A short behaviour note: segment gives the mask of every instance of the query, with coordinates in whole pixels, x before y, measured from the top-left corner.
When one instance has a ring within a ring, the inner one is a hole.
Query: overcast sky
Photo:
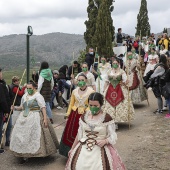
[[[86,29],[84,22],[87,18],[87,14],[86,9],[88,4],[88,0],[0,0],[0,36],[12,34],[25,34],[27,30],[27,26],[30,25],[33,27],[34,34],[38,35],[43,34],[54,32],[72,33],[79,34],[83,34]],[[137,15],[139,11],[141,0],[115,0],[114,7],[114,11],[112,14],[113,21],[115,28],[122,27],[123,31],[128,34],[133,35],[135,34],[135,29],[137,21]],[[149,19],[151,26],[151,31],[155,33],[161,32],[165,26],[169,29],[170,25],[169,19],[170,13],[170,0],[148,0],[148,5]]]

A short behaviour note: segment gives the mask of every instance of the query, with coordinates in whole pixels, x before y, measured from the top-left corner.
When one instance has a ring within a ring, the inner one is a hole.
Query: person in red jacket
[[[20,80],[18,76],[13,76],[12,79],[12,84],[10,86],[11,90],[13,94],[13,100],[11,101],[13,101],[17,92],[18,88],[19,88],[18,94],[17,95],[16,100],[14,104],[14,106],[20,106],[22,96],[24,95],[26,86],[22,87],[24,88],[19,87],[19,84]]]

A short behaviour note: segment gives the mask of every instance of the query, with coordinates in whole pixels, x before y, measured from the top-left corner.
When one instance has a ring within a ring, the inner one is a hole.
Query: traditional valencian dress
[[[158,55],[156,54],[152,55],[152,54],[148,56],[148,63],[145,70],[144,75],[145,77],[146,75],[150,70],[154,70],[154,68],[156,65],[158,61]]]
[[[86,113],[82,115],[79,122],[78,139],[79,142],[72,151],[67,163],[65,170],[125,170],[125,167],[120,158],[115,148],[114,149],[114,145],[116,142],[117,136],[115,132],[115,126],[114,122],[109,114],[102,114],[98,120],[90,119],[89,116],[91,114],[89,110]],[[104,140],[107,139],[109,143],[103,146],[104,147],[100,147],[96,144],[97,140]]]
[[[67,113],[68,118],[66,126],[64,130],[60,144],[59,150],[60,154],[65,156],[68,157],[68,153],[70,150],[73,144],[76,137],[79,125],[79,119],[81,116],[85,111],[86,110],[88,110],[88,98],[90,94],[94,92],[94,91],[91,87],[87,87],[84,94],[83,95],[79,95],[79,93],[78,93],[80,89],[78,86],[75,90],[73,90],[71,98],[69,107]]]
[[[45,108],[45,103],[44,99],[40,93],[38,92],[37,91],[34,95],[30,96],[27,93],[22,97],[21,104],[24,110],[21,112],[15,124],[11,135],[10,150],[12,151],[15,156],[28,158],[31,157],[43,157],[56,153],[59,146],[58,140],[56,136],[55,132],[51,124],[48,119],[48,128],[44,127],[43,119],[43,115],[41,111],[40,111],[44,106]]]
[[[128,122],[134,119],[134,108],[130,96],[128,96],[128,89],[125,84],[127,77],[125,71],[121,69],[116,73],[114,73],[112,69],[110,69],[107,74],[107,80],[109,83],[109,84],[104,93],[105,99],[105,103],[103,106],[103,112],[106,113],[110,114],[113,119],[116,123],[123,122]]]
[[[129,86],[129,90],[131,90],[131,97],[133,104],[138,104],[145,100],[147,100],[148,96],[147,98],[147,93],[143,85],[143,80],[140,70],[137,69],[137,67],[139,64],[137,59],[133,58],[134,59],[130,60],[127,61],[126,70],[129,75],[128,74]]]
[[[96,91],[102,94],[103,94],[104,89],[104,85],[106,80],[108,70],[112,68],[111,67],[110,63],[106,63],[104,66],[101,62],[99,65],[99,69],[100,75],[101,78],[100,79],[98,75],[98,78],[96,80]],[[100,88],[98,87],[100,86]],[[99,84],[100,82],[100,85]]]

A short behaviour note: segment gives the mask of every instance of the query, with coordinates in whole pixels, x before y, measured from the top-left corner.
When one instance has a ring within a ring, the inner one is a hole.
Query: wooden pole
[[[4,132],[3,132],[1,141],[0,145],[0,149],[2,149],[2,148],[4,137],[6,133],[7,128],[9,123],[10,118],[13,110],[11,110],[9,114],[8,118]],[[14,106],[16,100],[19,90],[19,88],[21,84],[26,71],[26,68],[23,73],[22,77],[20,81],[19,86],[16,93],[15,98],[14,98],[12,106]]]
[[[71,96],[71,92],[73,85],[73,80],[71,80],[70,91],[70,98]],[[73,63],[72,62],[72,73],[71,73],[73,76],[74,72],[73,67]],[[72,58],[73,56],[73,61],[74,63],[74,48],[73,51],[73,53],[72,56],[73,54]]]
[[[128,118],[129,128],[129,130],[131,125],[130,124],[130,94],[129,85],[127,85],[128,89]],[[128,55],[126,52],[126,61],[127,75],[127,79],[129,82],[129,64]]]

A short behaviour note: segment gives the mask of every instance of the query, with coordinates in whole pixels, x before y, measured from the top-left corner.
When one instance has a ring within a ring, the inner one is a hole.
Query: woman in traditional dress
[[[82,114],[88,109],[88,98],[90,94],[94,92],[94,90],[90,87],[87,86],[87,78],[82,72],[78,77],[78,88],[74,89],[72,93],[70,102],[68,110],[66,116],[68,118],[66,126],[64,131],[62,137],[60,144],[59,150],[60,154],[65,156],[68,157],[68,152],[69,152],[76,137],[79,125],[79,119]]]
[[[21,100],[21,105],[19,106],[12,106],[12,109],[15,110],[21,111],[21,112],[14,126],[11,136],[10,149],[13,153],[15,156],[23,158],[25,159],[20,160],[24,163],[27,159],[27,158],[34,157],[43,157],[56,153],[59,145],[55,132],[46,114],[46,107],[44,99],[40,93],[35,90],[36,86],[37,85],[32,82],[28,84],[27,85],[27,93],[25,93]]]
[[[134,119],[134,108],[131,99],[130,94],[128,91],[127,82],[128,84],[127,77],[127,76],[124,70],[120,69],[120,64],[118,59],[114,59],[112,65],[112,69],[109,70],[107,74],[107,78],[104,89],[105,89],[104,93],[105,99],[105,103],[103,107],[103,112],[106,113],[110,114],[113,119],[116,123],[123,122],[129,122]]]
[[[114,146],[116,142],[117,138],[117,136],[115,132],[115,126],[114,121],[109,114],[103,112],[101,108],[104,102],[103,97],[100,93],[92,93],[89,97],[89,102],[90,110],[85,112],[81,117],[79,121],[79,127],[77,136],[71,149],[69,153],[69,157],[65,170],[119,170],[125,170],[125,167],[120,158]]]
[[[101,62],[98,67],[98,71],[97,75],[98,73],[98,78],[96,80],[96,91],[102,94],[103,94],[103,91],[106,78],[107,74],[107,72],[111,67],[110,63],[106,62],[106,58],[102,57],[101,60]]]
[[[154,70],[155,65],[159,62],[159,58],[157,54],[156,55],[155,50],[154,48],[151,49],[151,53],[148,57],[148,63],[145,70],[144,75],[145,77],[146,75],[150,70]]]
[[[138,104],[145,100],[147,100],[147,93],[143,85],[143,80],[140,70],[141,72],[140,68],[139,61],[136,57],[132,52],[130,52],[127,54],[126,71],[128,73],[129,77],[129,82],[128,87],[129,85],[129,90],[131,90],[131,97],[133,104]]]
[[[78,79],[79,75],[83,73],[85,76],[86,74],[87,80],[87,86],[94,88],[92,89],[96,91],[96,86],[95,79],[94,75],[90,72],[88,70],[88,64],[87,63],[83,63],[82,66],[82,72],[77,75],[74,80],[74,84],[77,85],[78,81]]]

